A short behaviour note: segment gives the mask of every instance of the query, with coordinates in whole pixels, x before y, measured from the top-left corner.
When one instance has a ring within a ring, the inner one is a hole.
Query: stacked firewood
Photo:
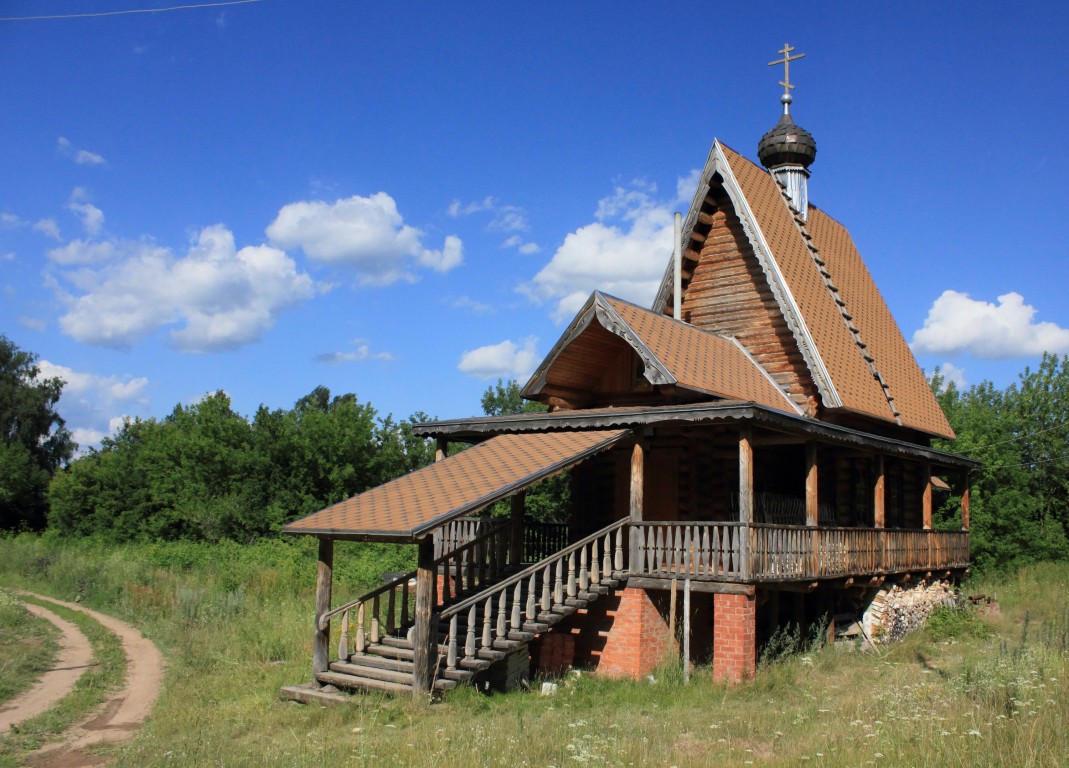
[[[950,581],[934,580],[920,582],[913,586],[890,585],[881,589],[873,599],[863,617],[863,626],[868,638],[877,643],[895,642],[921,626],[936,608],[946,605],[955,606],[960,604],[961,595]]]

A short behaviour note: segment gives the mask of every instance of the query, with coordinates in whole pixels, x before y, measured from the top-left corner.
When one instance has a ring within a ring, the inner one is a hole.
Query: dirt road
[[[20,592],[25,595],[86,614],[112,632],[120,639],[126,660],[126,672],[122,688],[111,695],[89,718],[66,731],[57,742],[42,749],[32,761],[33,765],[45,768],[52,766],[84,766],[103,764],[102,758],[87,755],[83,750],[95,744],[121,742],[132,738],[148,716],[160,692],[164,674],[165,662],[155,645],[133,626],[75,603],[62,601],[28,592]],[[14,723],[26,718],[17,709],[11,716]],[[58,683],[50,683],[47,695],[55,695]],[[46,683],[43,677],[39,685]]]

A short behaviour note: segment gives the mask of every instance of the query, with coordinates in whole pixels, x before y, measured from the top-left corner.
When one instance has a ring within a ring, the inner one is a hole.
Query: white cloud
[[[952,383],[959,391],[965,389],[967,385],[963,369],[948,361],[943,363],[940,367],[940,372],[944,381],[944,386]]]
[[[21,327],[38,332],[43,331],[47,326],[47,321],[26,315],[20,315],[18,318],[18,322]]]
[[[448,215],[453,218],[465,217],[481,213],[491,213],[491,218],[485,229],[489,231],[503,232],[511,234],[501,244],[501,248],[516,248],[520,253],[527,254],[535,253],[541,250],[537,244],[526,240],[517,233],[530,230],[526,210],[518,206],[501,204],[494,198],[489,196],[481,200],[464,204],[455,199],[447,209]]]
[[[103,211],[88,201],[88,192],[81,186],[73,190],[68,205],[68,209],[79,217],[87,235],[94,236],[99,234],[103,226],[104,216]]]
[[[630,185],[617,187],[612,195],[599,201],[595,221],[568,234],[549,262],[530,282],[520,287],[520,291],[538,303],[555,302],[551,317],[558,322],[565,320],[576,312],[595,289],[644,305],[651,303],[671,254],[672,218],[671,205],[676,201],[662,202],[655,200],[655,186],[633,181]]]
[[[536,352],[537,338],[528,336],[521,346],[508,339],[497,344],[480,347],[463,353],[458,364],[458,370],[477,378],[486,379],[498,378],[524,380],[530,376],[539,361]]]
[[[360,362],[369,360],[390,361],[394,359],[393,354],[386,352],[380,352],[372,353],[368,344],[357,338],[353,343],[357,347],[352,351],[343,352],[337,351],[315,355],[314,361],[322,363],[331,364],[337,364],[349,362]]]
[[[420,230],[405,224],[393,198],[383,191],[367,197],[355,196],[329,203],[322,201],[300,201],[284,206],[266,230],[267,237],[275,244],[286,249],[301,248],[310,258],[355,269],[362,284],[385,285],[404,279],[413,279],[409,269],[410,261],[444,273],[463,262],[462,242],[453,235],[446,237],[442,250],[425,249],[423,245],[423,234]]]
[[[1069,330],[1050,322],[1035,322],[1036,308],[1024,303],[1023,296],[1013,291],[997,297],[997,304],[972,299],[966,294],[947,289],[935,301],[929,310],[923,327],[916,331],[911,342],[912,349],[917,353],[951,354],[967,353],[979,358],[990,359],[1010,359],[1036,356],[1046,352],[1061,354],[1069,353]]]
[[[57,222],[51,218],[46,218],[38,221],[33,225],[33,229],[54,240],[60,241],[62,239]]]
[[[495,308],[490,305],[473,299],[467,296],[462,296],[453,300],[450,305],[454,308],[459,309],[465,309],[477,314],[490,314],[495,312]]]
[[[0,227],[12,229],[22,226],[24,223],[17,215],[6,212],[0,212]]]
[[[105,165],[107,160],[100,154],[83,149],[75,149],[70,141],[67,138],[60,136],[57,141],[57,148],[60,153],[65,156],[73,159],[75,163],[82,165]]]
[[[180,325],[169,332],[172,343],[183,352],[205,352],[233,348],[258,340],[264,331],[272,327],[279,311],[315,296],[316,288],[310,276],[298,271],[295,262],[282,251],[265,245],[236,248],[233,235],[223,224],[204,228],[184,256],[176,257],[169,250],[149,242],[107,241],[100,243],[73,242],[48,254],[55,266],[50,276],[69,306],[59,322],[64,333],[86,344],[126,348],[162,327]]]
[[[114,432],[122,423],[126,410],[134,406],[145,410],[149,404],[147,393],[148,379],[144,377],[101,375],[74,370],[42,359],[38,364],[44,378],[58,377],[65,382],[57,409],[65,418],[74,439],[83,448],[97,445],[103,437]]]

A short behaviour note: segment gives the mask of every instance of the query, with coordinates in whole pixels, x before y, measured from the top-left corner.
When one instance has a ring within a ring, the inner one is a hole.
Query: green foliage
[[[990,630],[978,617],[974,608],[970,606],[952,606],[946,605],[937,607],[927,619],[926,626],[928,632],[932,639],[939,641],[962,639],[968,637],[983,638],[989,636]]]
[[[1027,367],[1017,383],[1001,391],[987,381],[963,391],[945,383],[937,370],[931,384],[958,438],[954,441],[936,441],[936,447],[979,459],[985,466],[971,477],[971,535],[973,564],[980,570],[1008,569],[1032,562],[1069,559],[1069,358],[1045,354],[1035,372]],[[948,503],[936,515],[936,527],[957,527],[956,504]]]
[[[483,413],[488,416],[494,416],[546,411],[547,407],[543,404],[532,401],[524,401],[521,395],[521,390],[517,382],[511,379],[506,382],[499,378],[495,385],[489,386],[482,396],[481,403]]]
[[[70,464],[54,478],[50,491],[49,527],[65,535],[101,536],[113,542],[134,539],[247,541],[275,533],[285,524],[424,465],[433,458],[433,446],[412,434],[410,422],[378,417],[375,409],[348,394],[333,397],[326,387],[318,387],[286,411],[260,407],[251,422],[233,410],[227,395],[219,391],[190,406],[178,405],[166,419],[131,420],[96,450]]]
[[[0,528],[12,529],[24,526],[39,528],[43,526],[47,504],[46,497],[49,480],[59,467],[70,458],[76,446],[55,408],[64,384],[59,378],[42,379],[35,354],[24,351],[4,336],[0,334]]]
[[[45,620],[31,615],[14,595],[0,588],[0,706],[13,696],[28,688],[42,675],[51,668],[57,650],[56,639],[57,631]]]

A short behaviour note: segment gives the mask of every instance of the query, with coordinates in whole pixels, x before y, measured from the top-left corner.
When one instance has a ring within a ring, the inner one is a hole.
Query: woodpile
[[[950,581],[932,580],[905,587],[895,584],[885,587],[876,594],[863,616],[862,625],[868,638],[874,643],[887,643],[894,642],[922,626],[934,610],[941,606],[957,606],[961,604],[961,594]]]

